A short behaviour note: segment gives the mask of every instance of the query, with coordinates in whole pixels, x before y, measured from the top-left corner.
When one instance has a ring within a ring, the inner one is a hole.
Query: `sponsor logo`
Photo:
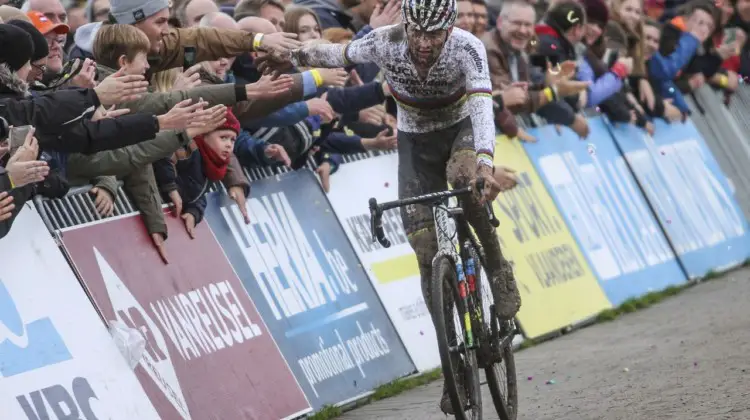
[[[9,377],[72,359],[72,357],[61,336],[55,328],[50,317],[45,317],[33,320],[24,320],[8,290],[0,278],[0,376]]]
[[[191,417],[166,345],[166,341],[158,326],[132,294],[100,252],[94,246],[93,250],[108,294],[117,320],[132,328],[136,328],[146,337],[147,343],[146,349],[139,363],[182,417],[187,420]]]

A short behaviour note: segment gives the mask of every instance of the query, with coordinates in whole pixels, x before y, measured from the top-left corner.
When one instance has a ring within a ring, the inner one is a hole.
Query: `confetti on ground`
[[[624,369],[623,367],[623,372],[625,372],[625,373],[629,372],[629,368],[625,367]]]
[[[553,385],[557,382],[553,379],[549,380],[545,383],[548,385]]]
[[[698,366],[698,362],[694,362],[694,367],[697,367]]]
[[[387,182],[386,181],[384,185],[386,188],[389,187],[389,183]]]
[[[533,377],[532,376],[528,376],[527,379],[529,381],[533,380]]]

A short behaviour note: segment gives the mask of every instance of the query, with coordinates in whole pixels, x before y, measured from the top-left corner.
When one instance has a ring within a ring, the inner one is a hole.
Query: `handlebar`
[[[474,187],[470,186],[459,189],[427,194],[420,196],[378,204],[374,197],[369,199],[369,205],[371,220],[371,233],[373,238],[373,242],[377,241],[385,248],[389,248],[392,244],[385,236],[382,223],[382,217],[384,212],[388,210],[414,204],[424,204],[428,203],[434,205],[447,198],[465,195],[477,191],[482,191],[484,188],[484,179],[479,178]],[[499,225],[499,221],[495,216],[491,201],[484,204],[491,225],[496,229]]]

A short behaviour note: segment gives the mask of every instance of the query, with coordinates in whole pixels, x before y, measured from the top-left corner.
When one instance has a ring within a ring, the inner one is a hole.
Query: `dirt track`
[[[599,419],[647,420],[658,419],[733,419],[750,419],[750,269],[744,269],[694,287],[653,307],[622,317],[612,322],[592,326],[523,351],[516,355],[520,393],[520,407],[519,420],[568,419],[578,420]],[[393,398],[377,402],[347,413],[343,419],[399,419],[420,420],[445,418],[436,404],[440,397],[441,383],[436,382]],[[498,419],[497,415],[491,411],[491,399],[485,387],[484,393],[485,419]],[[557,381],[553,386],[544,383],[551,379]]]

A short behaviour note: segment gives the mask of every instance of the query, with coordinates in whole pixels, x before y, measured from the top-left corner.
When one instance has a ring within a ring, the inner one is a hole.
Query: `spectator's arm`
[[[0,167],[0,192],[8,192],[13,198],[14,209],[11,212],[11,217],[4,221],[0,222],[0,239],[4,238],[10,231],[13,222],[23,208],[27,200],[31,197],[33,190],[31,186],[29,185],[19,188],[12,188],[11,182],[4,168]]]
[[[158,122],[155,116],[148,114],[133,114],[112,118],[108,118],[97,121],[83,120],[78,120],[64,126],[65,132],[61,134],[49,134],[42,128],[37,127],[36,136],[39,142],[40,149],[45,149],[71,153],[79,153],[90,154],[106,150],[114,150],[154,138],[159,129]]]
[[[241,30],[209,28],[202,27],[183,29],[172,28],[166,35],[162,36],[162,45],[158,55],[158,62],[151,68],[154,73],[182,66],[184,58],[184,46],[195,46],[196,57],[195,62],[212,61],[224,57],[231,57],[254,51],[253,42],[255,34],[246,32]]]
[[[189,213],[194,216],[196,226],[202,221],[205,210],[207,204],[206,193],[204,192],[201,196],[194,201],[187,203],[185,203],[183,211],[185,213]]]
[[[94,89],[64,89],[27,99],[19,100],[0,100],[0,116],[6,119],[9,125],[17,126],[32,125],[37,128],[37,133],[43,131],[52,134],[59,134],[64,131],[63,125],[70,121],[77,119],[89,109],[98,107],[100,103]]]
[[[219,84],[217,85],[202,85],[189,90],[150,93],[137,100],[123,104],[120,108],[128,108],[133,111],[149,113],[156,115],[165,114],[178,103],[187,99],[191,99],[193,104],[198,102],[202,99],[208,103],[206,107],[209,107],[220,104],[231,106],[248,99],[245,85],[237,84]]]
[[[362,137],[355,135],[350,135],[340,132],[331,132],[328,136],[320,145],[320,149],[323,151],[334,154],[350,154],[363,153],[367,151],[362,144]]]
[[[186,146],[190,141],[185,132],[164,131],[158,133],[155,138],[138,144],[110,151],[100,152],[92,155],[72,154],[68,156],[67,172],[71,178],[90,179],[97,176],[110,175],[117,177],[124,177],[160,159],[169,157],[182,146]]]
[[[303,120],[309,116],[309,110],[307,104],[301,101],[289,105],[262,118],[248,121],[241,121],[243,126],[256,127],[285,127],[290,126],[298,122]]]
[[[329,163],[331,168],[330,175],[334,174],[338,170],[339,166],[343,163],[343,158],[340,154],[334,153],[324,152],[321,148],[314,157],[316,164],[320,165],[323,163]]]
[[[250,184],[237,157],[233,153],[230,158],[230,161],[227,167],[227,171],[222,181],[222,182],[227,189],[234,187],[239,187],[243,188],[246,197],[249,196],[250,190]],[[205,208],[205,202],[203,207]],[[196,219],[196,225],[198,222]]]
[[[355,86],[340,88],[329,88],[327,91],[327,100],[335,112],[342,114],[347,114],[356,113],[364,109],[377,105],[382,104],[386,98],[382,88],[382,84],[377,82],[370,82],[360,86]]]
[[[176,168],[168,157],[154,162],[153,167],[153,171],[160,192],[167,194],[170,192],[178,189]]]
[[[649,77],[654,80],[663,81],[675,79],[680,71],[688,64],[693,57],[700,44],[699,40],[689,33],[683,32],[673,53],[665,57],[657,51],[647,63]]]
[[[99,188],[103,189],[110,193],[113,198],[117,198],[117,192],[119,185],[116,177],[112,176],[101,176],[99,177],[95,177],[92,181],[92,185]]]
[[[167,234],[167,228],[162,207],[162,202],[154,176],[154,171],[151,165],[150,164],[124,178],[124,189],[131,197],[135,206],[141,213],[142,218],[149,235],[160,233],[166,240]]]
[[[249,168],[276,164],[273,160],[268,158],[265,153],[265,149],[269,144],[254,137],[245,131],[243,130],[237,138],[234,147],[234,154],[242,165]]]
[[[504,108],[500,110],[496,109],[495,112],[495,124],[500,130],[503,134],[510,138],[515,138],[518,134],[518,128],[516,118],[508,109]]]
[[[596,79],[593,70],[587,60],[582,60],[578,66],[577,80],[593,82],[588,89],[588,99],[586,107],[595,107],[605,100],[621,90],[623,85],[622,80],[625,76],[624,74],[618,75],[614,71],[608,72]]]
[[[537,111],[537,114],[545,119],[550,124],[569,126],[573,124],[576,114],[573,108],[566,101],[560,101],[556,102],[552,102],[540,107]]]
[[[292,76],[294,83],[292,87],[285,93],[268,99],[250,99],[236,104],[233,108],[233,112],[239,121],[243,121],[255,119],[265,116],[289,104],[303,100],[304,86],[303,75],[296,74]]]

